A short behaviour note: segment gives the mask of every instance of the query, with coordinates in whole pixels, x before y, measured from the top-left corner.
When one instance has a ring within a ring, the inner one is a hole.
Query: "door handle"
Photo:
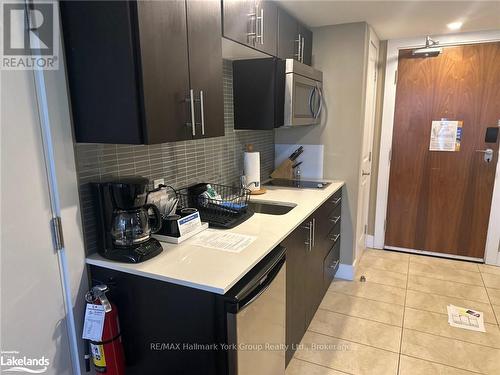
[[[264,43],[264,8],[261,8],[260,11],[260,16],[257,16],[256,19],[256,38],[259,39],[261,45],[265,44]],[[257,22],[259,22],[259,31],[257,34]]]
[[[332,237],[330,237],[330,240],[334,242],[334,243],[337,242],[337,241],[340,236],[340,234],[337,234]]]
[[[191,123],[188,123],[187,125],[192,127],[192,136],[196,136],[196,131],[195,126],[196,128],[195,120],[195,116],[194,97],[194,90],[192,89],[190,89],[189,97],[185,100],[190,102],[191,119]]]
[[[312,247],[315,247],[315,218],[313,218],[312,221]]]
[[[340,197],[336,199],[331,202],[332,203],[335,205],[336,205],[340,202],[342,198]]]
[[[304,50],[305,40],[303,36],[301,40],[302,41],[301,44],[302,44],[301,47],[301,51],[300,62],[304,63],[303,62],[303,56]]]
[[[338,216],[336,217],[332,218],[334,219],[328,219],[335,224],[337,224],[341,217],[342,216]]]
[[[339,263],[341,261],[337,260],[336,261],[328,267],[331,269],[335,269]]]
[[[298,34],[298,39],[294,41],[297,42],[298,42],[298,51],[296,55],[294,56],[296,56],[298,61],[300,61],[301,55],[301,43],[302,39],[301,34]]]
[[[485,154],[484,155],[484,161],[489,163],[490,162],[492,161],[494,152],[493,150],[494,149],[488,148],[484,150],[476,150],[476,152]]]
[[[203,90],[200,90],[200,103],[201,117],[201,121],[202,135],[205,135],[205,130],[204,111],[204,99]]]
[[[368,172],[365,172],[363,169],[362,172],[362,176],[368,176],[372,173]]]
[[[316,119],[320,116],[322,110],[323,104],[323,97],[322,90],[320,87],[316,87],[319,97],[319,106],[317,112],[314,116],[315,120]]]
[[[247,42],[252,44],[254,44],[255,40],[258,36],[257,31],[257,10],[255,7],[255,11],[253,13],[249,13],[248,16],[250,20],[248,25],[250,30],[247,34]],[[253,42],[251,43],[251,39],[253,39]]]
[[[308,251],[311,251],[312,249],[312,240],[313,242],[312,233],[312,229],[313,225],[312,221],[307,224],[309,225],[304,226],[303,229],[307,229],[309,232],[308,236],[308,240],[303,243],[308,246]]]

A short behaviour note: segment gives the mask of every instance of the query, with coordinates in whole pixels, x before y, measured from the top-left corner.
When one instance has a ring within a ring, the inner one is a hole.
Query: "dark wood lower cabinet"
[[[282,242],[287,249],[287,293],[286,338],[287,349],[286,356],[286,365],[290,362],[296,349],[313,318],[339,266],[340,252],[340,218],[342,189],[340,189],[331,197],[296,229]]]

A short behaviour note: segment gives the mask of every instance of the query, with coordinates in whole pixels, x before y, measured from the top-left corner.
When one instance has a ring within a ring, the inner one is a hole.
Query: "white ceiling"
[[[278,0],[278,2],[292,14],[310,27],[314,27],[364,21],[371,25],[381,39],[391,39],[472,31],[495,30],[500,30],[500,0],[494,1],[372,1],[302,0]],[[462,20],[464,26],[458,31],[450,31],[446,24]]]

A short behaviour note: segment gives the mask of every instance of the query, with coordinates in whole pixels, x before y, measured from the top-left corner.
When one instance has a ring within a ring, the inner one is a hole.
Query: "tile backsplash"
[[[232,62],[224,59],[223,66],[224,116],[225,136],[214,138],[150,145],[82,144],[76,144],[75,148],[83,224],[87,255],[96,251],[96,225],[94,207],[89,182],[95,182],[107,177],[135,175],[146,177],[152,181],[159,178],[165,179],[165,183],[177,188],[200,182],[211,182],[231,185],[237,183],[243,171],[243,154],[245,145],[252,142],[255,150],[261,152],[261,175],[263,179],[271,174],[274,164],[274,131],[234,131],[232,80]]]

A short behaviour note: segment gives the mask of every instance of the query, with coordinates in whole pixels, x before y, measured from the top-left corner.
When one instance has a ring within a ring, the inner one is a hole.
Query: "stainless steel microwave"
[[[285,82],[284,105],[284,122],[283,126],[287,127],[319,124],[321,120],[320,118],[323,107],[323,97],[322,84],[323,76],[322,72],[292,59],[287,59],[285,65]]]

